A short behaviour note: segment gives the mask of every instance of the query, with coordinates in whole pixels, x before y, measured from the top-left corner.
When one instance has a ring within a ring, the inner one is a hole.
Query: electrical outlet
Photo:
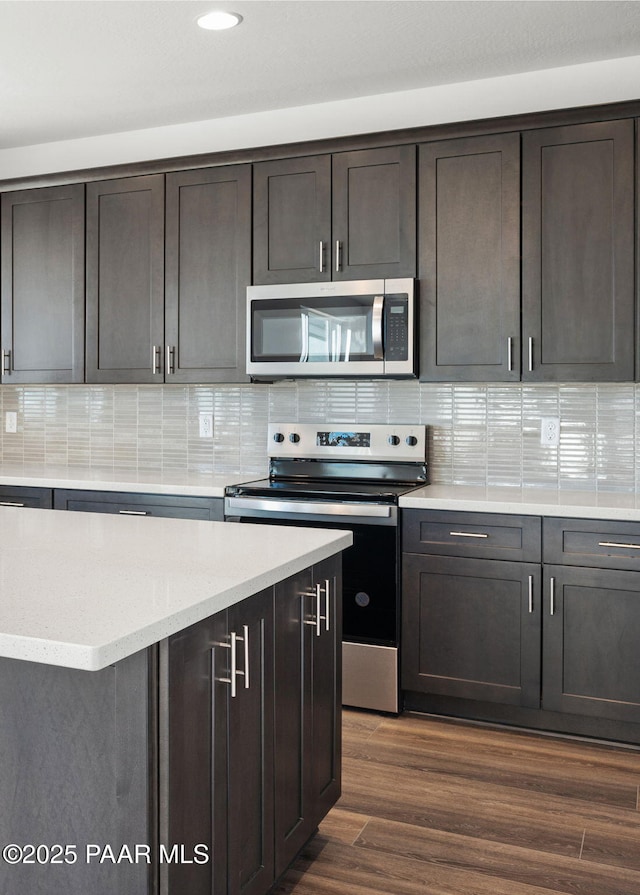
[[[8,433],[17,433],[17,412],[13,411],[7,411],[5,414],[5,431]]]
[[[547,446],[558,446],[559,442],[560,426],[560,418],[541,418],[541,425],[540,444]]]
[[[199,413],[199,436],[202,438],[213,438],[213,413]]]

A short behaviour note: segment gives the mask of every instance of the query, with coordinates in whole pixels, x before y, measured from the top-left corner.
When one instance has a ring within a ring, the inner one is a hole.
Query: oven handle
[[[261,510],[276,513],[280,512],[323,515],[371,517],[391,517],[391,506],[354,503],[326,503],[297,501],[287,501],[275,499],[263,499],[247,497],[227,497],[227,508],[240,510],[245,509]]]

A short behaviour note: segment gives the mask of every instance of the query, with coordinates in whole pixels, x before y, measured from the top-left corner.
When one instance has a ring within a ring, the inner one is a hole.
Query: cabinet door
[[[30,382],[59,383],[82,382],[84,378],[84,310],[85,306],[84,259],[84,185],[71,185],[7,193],[2,196],[1,273],[2,382],[26,383]]]
[[[327,155],[259,163],[254,165],[253,282],[257,284],[311,282],[331,279],[331,157]]]
[[[543,674],[542,707],[549,710],[600,717],[621,721],[640,723],[640,574],[636,572],[552,566],[544,566]]]
[[[273,590],[268,589],[228,609],[229,636],[237,635],[237,653],[236,696],[230,695],[228,703],[228,895],[260,895],[269,890],[274,878],[273,686]]]
[[[523,136],[523,380],[580,380],[586,381],[633,380],[634,370],[634,122],[623,120],[528,132]]]
[[[339,798],[341,790],[342,622],[342,582],[340,558],[334,556],[313,567],[314,588],[320,590],[320,626],[309,626],[312,633],[311,704],[312,724],[312,748],[310,761],[311,813],[310,818],[313,828],[317,826]]]
[[[419,147],[419,208],[420,230],[419,255],[420,298],[420,379],[435,381],[491,381],[520,380],[520,142],[518,133],[444,141]]]
[[[536,564],[403,554],[403,618],[402,687],[406,690],[535,708],[540,706],[540,633],[541,629],[540,566]]]
[[[160,841],[169,851],[174,844],[183,844],[188,858],[193,857],[196,846],[204,845],[208,850],[209,861],[160,864],[161,892],[188,892],[192,895],[211,895],[212,891],[227,892],[227,727],[229,659],[227,613],[221,612],[174,635],[160,644],[160,800],[161,816]]]
[[[150,383],[163,381],[164,311],[164,174],[87,184],[87,350],[86,377],[88,382],[131,382]]]
[[[245,165],[167,174],[166,188],[165,382],[234,382],[248,380],[245,371],[246,288],[251,278],[251,168]]]
[[[341,153],[333,155],[332,262],[333,280],[412,277],[416,274],[416,218],[415,145]]]
[[[275,587],[275,667],[276,683],[274,712],[275,724],[275,877],[283,873],[340,795],[341,735],[340,707],[341,701],[341,650],[340,561],[333,557],[290,578]]]

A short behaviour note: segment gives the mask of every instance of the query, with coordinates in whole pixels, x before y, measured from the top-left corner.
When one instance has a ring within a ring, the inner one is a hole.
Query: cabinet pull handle
[[[137,510],[130,510],[120,509],[118,512],[123,515],[140,516],[145,516],[150,515],[149,511],[143,510],[135,511]]]
[[[533,337],[529,337],[528,342],[528,371],[531,372],[533,371]]]
[[[552,617],[555,613],[555,577],[550,577],[550,614]]]
[[[325,593],[325,629],[328,633],[330,630],[330,596],[331,592],[330,581],[329,579],[325,579],[325,583],[324,587]]]
[[[340,240],[336,240],[336,264],[335,268],[336,272],[340,272],[342,264],[342,243]]]
[[[166,345],[166,372],[168,375],[175,374],[175,346]]]
[[[2,349],[2,375],[11,375],[11,351],[7,349]]]
[[[480,533],[457,531],[450,531],[449,534],[450,536],[454,536],[474,538],[479,538],[481,539],[490,537],[487,533]]]
[[[629,549],[640,549],[640,544],[611,542],[605,541],[603,542],[599,542],[598,546]]]
[[[325,270],[325,245],[323,240],[320,240],[319,245],[319,270],[322,274]]]
[[[507,342],[507,350],[508,370],[509,372],[513,371],[513,337],[508,337]]]
[[[528,575],[528,610],[530,614],[534,612],[533,597],[533,575]]]
[[[160,347],[156,345],[152,345],[152,374],[159,374],[159,363]]]
[[[243,625],[243,635],[239,636],[234,632],[232,636],[236,648],[232,653],[232,658],[234,658],[236,665],[234,676],[242,676],[244,679],[244,688],[249,689],[250,685],[249,662],[249,629],[248,625]],[[244,670],[237,670],[237,642],[243,642],[244,664]]]
[[[0,506],[13,507],[25,507],[25,504],[21,502],[1,501],[0,502]]]

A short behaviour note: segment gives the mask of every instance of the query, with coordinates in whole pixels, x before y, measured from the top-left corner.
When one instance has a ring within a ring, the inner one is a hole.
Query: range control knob
[[[391,435],[388,437],[388,441],[389,445],[395,446],[399,445],[400,441],[400,438],[396,435]]]
[[[300,442],[300,435],[296,433],[291,433],[289,436],[289,441],[292,443],[296,444]]]
[[[411,435],[406,437],[406,444],[409,446],[416,446],[418,442],[418,440],[416,436]]]
[[[273,435],[273,441],[277,443],[281,443],[285,440],[285,436],[282,433],[278,432]]]

